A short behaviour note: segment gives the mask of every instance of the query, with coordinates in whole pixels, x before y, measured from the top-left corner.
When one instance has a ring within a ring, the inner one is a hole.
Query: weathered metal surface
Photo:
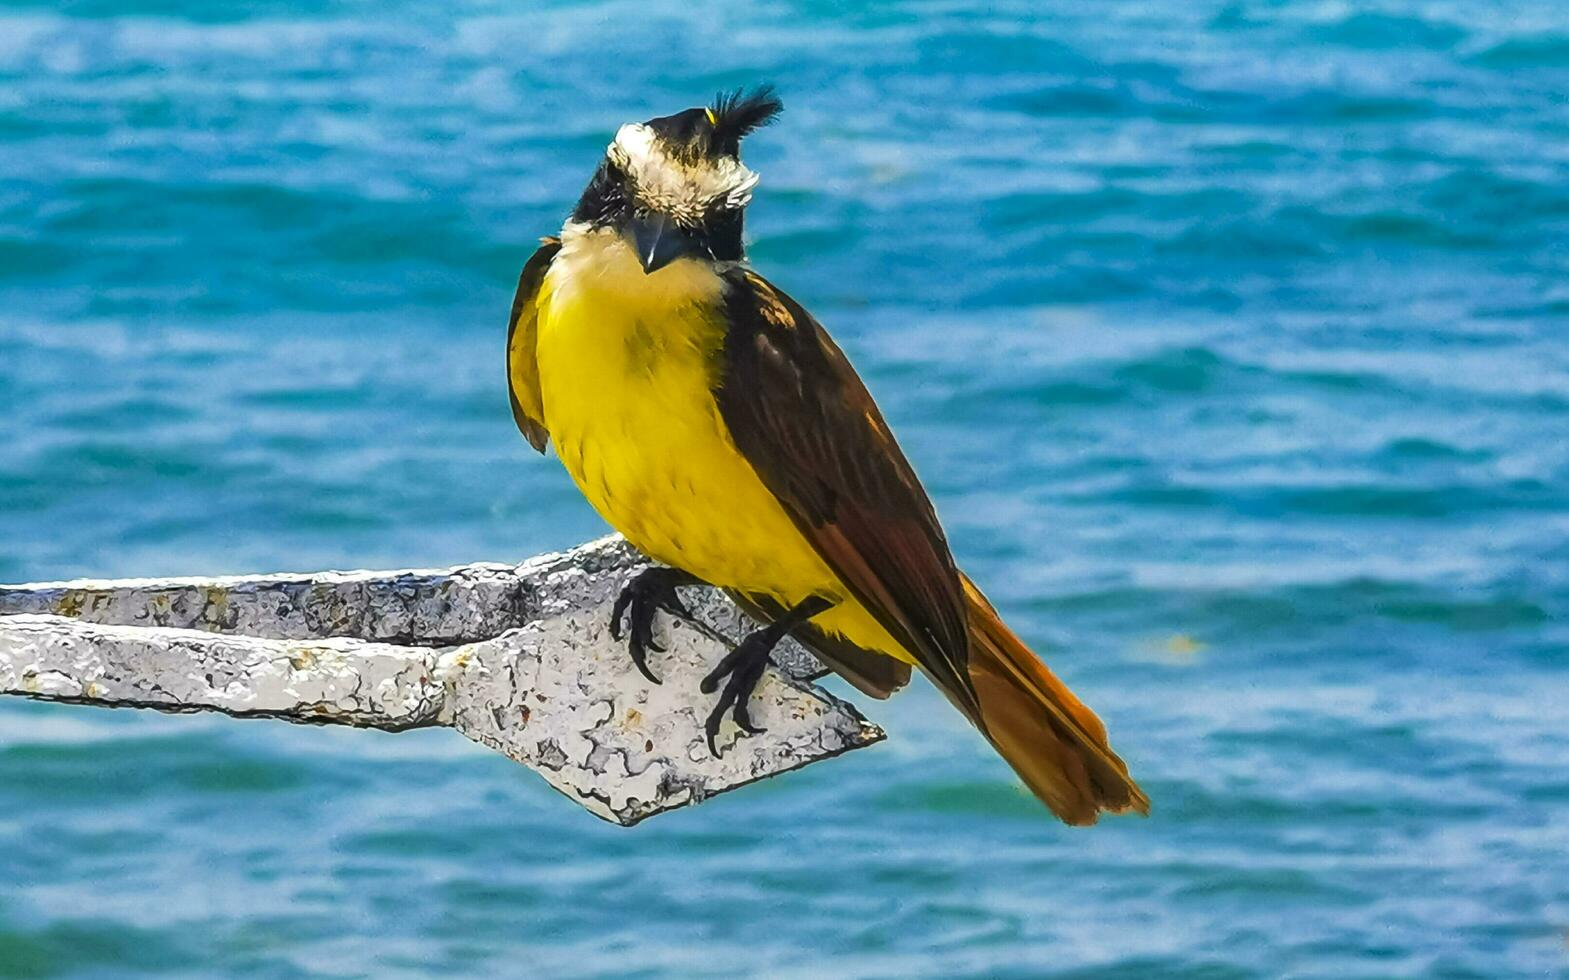
[[[448,693],[439,672],[441,651],[346,639],[272,640],[157,627],[106,626],[46,615],[0,616],[0,693],[119,707],[145,707],[168,711],[214,710],[237,716],[258,716],[396,730],[440,724]]]
[[[28,613],[55,615],[104,625],[156,626],[279,639],[346,637],[416,646],[444,646],[490,638],[534,621],[554,598],[539,583],[560,569],[581,569],[585,574],[614,577],[648,563],[618,536],[609,536],[561,553],[542,555],[518,565],[479,563],[444,569],[286,573],[237,577],[99,580],[87,579],[0,587],[0,615]],[[729,601],[712,589],[691,589],[686,594],[696,612],[728,635],[737,636],[752,625]],[[796,677],[815,677],[823,671],[814,658],[791,640],[775,651],[775,661]]]
[[[704,588],[686,593],[702,626],[661,620],[659,636],[669,650],[650,659],[663,684],[647,682],[608,631],[610,605],[642,561],[617,539],[605,539],[559,555],[542,556],[518,566],[474,565],[443,571],[354,572],[211,579],[88,581],[0,587],[0,693],[62,701],[176,711],[214,710],[240,716],[400,730],[444,724],[533,768],[558,790],[607,820],[629,825],[651,815],[880,740],[884,735],[849,705],[783,671],[769,670],[752,701],[752,718],[768,731],[743,738],[728,720],[721,734],[721,757],[710,754],[701,727],[713,701],[698,691],[700,679],[748,623],[724,598]],[[794,669],[805,675],[818,668],[803,651],[796,651]]]

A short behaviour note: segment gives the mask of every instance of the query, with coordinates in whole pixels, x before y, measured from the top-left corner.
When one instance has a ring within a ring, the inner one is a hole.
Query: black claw
[[[767,729],[753,723],[749,714],[749,702],[762,678],[764,671],[769,662],[766,656],[759,659],[749,671],[743,686],[744,693],[738,698],[733,710],[732,717],[739,728],[751,735],[763,734]]]
[[[717,745],[716,740],[724,710],[722,703],[710,713],[704,723],[704,727],[707,744],[713,757],[720,758],[722,754]]]
[[[662,680],[653,673],[647,663],[647,650],[646,645],[634,638],[629,644],[629,654],[635,665],[641,674],[652,683],[661,684]]]
[[[647,602],[638,601],[633,603],[629,626],[629,652],[634,663],[642,674],[653,683],[661,683],[660,679],[653,674],[647,663],[648,651],[663,652],[663,648],[653,639],[652,632],[653,611]]]
[[[633,591],[630,586],[621,592],[613,605],[609,627],[613,639],[619,641],[623,639],[623,635],[621,631],[621,620],[624,613],[633,596]]]
[[[770,625],[749,634],[727,654],[701,682],[700,691],[712,694],[721,678],[728,678],[716,705],[705,720],[704,727],[710,751],[716,757],[720,756],[716,741],[721,722],[728,710],[735,724],[746,734],[755,735],[767,730],[753,724],[749,712],[749,702],[769,662],[769,655],[776,644],[794,628],[832,606],[831,601],[819,596],[812,596],[792,607]]]
[[[738,700],[732,710],[732,719],[739,728],[748,735],[757,735],[765,733],[767,729],[753,723],[749,714],[749,694],[747,698]]]
[[[760,630],[746,636],[708,673],[700,683],[700,692],[710,694],[717,690],[720,680],[737,672],[739,661],[757,656],[755,649],[758,645],[758,640],[765,631]],[[762,655],[765,660],[771,643],[763,647]]]
[[[610,633],[615,640],[627,639],[629,655],[641,674],[654,684],[662,683],[647,665],[648,651],[663,653],[666,648],[653,637],[654,614],[660,609],[691,622],[693,617],[675,591],[681,585],[701,584],[696,578],[676,569],[653,567],[640,572],[621,592],[612,607]],[[623,616],[626,622],[623,630]]]
[[[767,662],[767,648],[763,647],[763,652],[757,660],[747,662],[731,674],[720,697],[704,722],[704,730],[711,753],[717,758],[723,756],[717,744],[717,737],[724,717],[729,712],[740,729],[749,734],[758,734],[764,730],[752,725],[747,709],[748,702]]]
[[[701,682],[700,689],[705,693],[713,693],[721,679],[726,679],[722,693],[705,721],[704,729],[711,752],[716,758],[721,755],[716,743],[720,726],[727,712],[745,734],[756,735],[766,730],[755,725],[749,716],[749,702],[769,662],[769,654],[782,635],[771,627],[751,633],[732,649]]]
[[[708,750],[719,758],[719,725],[728,711],[737,728],[749,735],[760,735],[767,730],[753,723],[749,705],[767,666],[775,645],[799,625],[834,605],[822,596],[809,596],[787,611],[771,625],[749,633],[711,670],[698,687],[706,695],[711,695],[725,678],[725,689],[703,723],[703,734],[708,736]]]

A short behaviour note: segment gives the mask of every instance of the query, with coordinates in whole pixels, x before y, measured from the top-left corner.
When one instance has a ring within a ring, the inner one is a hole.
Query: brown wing
[[[860,378],[820,325],[798,304],[755,273],[738,268],[727,274],[726,313],[728,321],[722,371],[716,392],[722,416],[738,448],[842,583],[938,684],[976,719],[979,709],[966,667],[968,659],[967,613],[957,571],[931,503]]]
[[[509,319],[507,347],[507,363],[508,385],[513,416],[518,427],[530,444],[539,452],[544,452],[548,439],[543,410],[535,350],[537,320],[536,297],[547,270],[561,246],[558,238],[544,238],[540,247],[526,263],[520,275]]]

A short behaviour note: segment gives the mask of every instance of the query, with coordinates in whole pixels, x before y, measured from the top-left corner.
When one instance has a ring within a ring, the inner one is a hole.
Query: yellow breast
[[[713,396],[722,350],[721,281],[706,265],[684,259],[648,276],[616,235],[587,233],[565,243],[542,287],[536,353],[545,421],[566,469],[595,509],[645,554],[716,584],[803,598],[835,580],[733,444]]]

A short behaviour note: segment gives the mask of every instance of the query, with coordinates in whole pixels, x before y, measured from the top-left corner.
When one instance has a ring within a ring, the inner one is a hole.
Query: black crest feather
[[[715,120],[714,131],[714,146],[720,153],[738,155],[740,139],[772,121],[782,111],[783,106],[772,85],[763,85],[749,90],[739,88],[731,92],[718,94],[711,108]]]

